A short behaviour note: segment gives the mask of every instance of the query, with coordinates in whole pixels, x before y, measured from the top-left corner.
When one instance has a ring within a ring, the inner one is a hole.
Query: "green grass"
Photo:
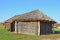
[[[60,31],[60,29],[58,28],[54,28],[54,31]]]
[[[58,28],[54,28],[55,34],[60,34],[60,29]]]
[[[16,40],[15,36],[13,36],[8,30],[7,32],[7,28],[6,30],[1,24],[0,26],[0,40]]]

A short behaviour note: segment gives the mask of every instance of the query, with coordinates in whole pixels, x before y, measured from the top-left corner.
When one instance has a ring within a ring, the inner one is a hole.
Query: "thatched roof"
[[[48,21],[55,22],[55,21],[46,15],[42,13],[42,12],[38,10],[35,10],[21,15],[17,15],[7,20],[6,22],[11,22],[15,20],[20,21],[43,21],[41,20]]]

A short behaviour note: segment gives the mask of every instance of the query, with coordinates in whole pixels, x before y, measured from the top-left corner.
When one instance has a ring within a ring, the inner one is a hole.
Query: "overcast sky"
[[[38,9],[42,11],[42,12],[50,17],[59,23],[60,23],[60,0],[0,0],[0,22],[3,22],[8,19],[16,15],[21,14],[34,10]]]

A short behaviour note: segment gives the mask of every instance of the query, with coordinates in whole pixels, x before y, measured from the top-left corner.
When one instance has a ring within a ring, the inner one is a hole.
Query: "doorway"
[[[40,34],[46,34],[46,23],[45,22],[41,22],[40,25]]]
[[[40,27],[40,34],[49,34],[53,33],[52,28],[53,28],[52,23],[48,22],[41,22]]]
[[[15,22],[12,22],[11,25],[11,32],[14,32],[15,30]]]

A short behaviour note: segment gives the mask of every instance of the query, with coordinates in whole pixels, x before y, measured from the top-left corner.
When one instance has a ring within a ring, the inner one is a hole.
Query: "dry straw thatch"
[[[6,22],[12,22],[16,20],[19,21],[46,21],[55,22],[55,21],[46,15],[42,13],[42,12],[38,10],[35,10],[21,15],[17,15],[7,20]]]

